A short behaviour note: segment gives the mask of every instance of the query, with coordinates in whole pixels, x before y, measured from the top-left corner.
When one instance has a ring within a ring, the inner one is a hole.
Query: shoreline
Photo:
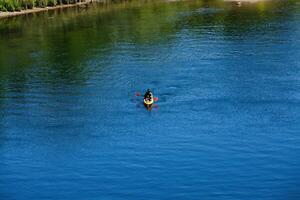
[[[45,7],[43,8],[35,7],[31,9],[23,10],[19,11],[7,12],[1,12],[0,10],[0,20],[3,18],[7,18],[16,16],[29,14],[34,13],[42,12],[44,11],[60,9],[79,6],[90,4],[94,2],[104,2],[107,0],[88,0],[84,2],[80,2],[72,4],[68,4],[58,5],[51,7]],[[266,0],[224,0],[224,2],[231,3],[235,3],[239,5],[241,5],[241,3],[255,3],[263,1],[268,1]]]
[[[97,1],[93,0],[88,0],[88,1],[71,4],[59,5],[51,7],[47,7],[41,8],[37,7],[30,9],[18,11],[10,12],[1,12],[0,10],[0,19],[5,18],[13,17],[15,16],[24,15],[28,14],[41,12],[51,10],[61,9],[66,8],[80,6],[90,4]]]
[[[265,1],[269,1],[267,0],[224,0],[224,2],[235,3],[256,3]]]

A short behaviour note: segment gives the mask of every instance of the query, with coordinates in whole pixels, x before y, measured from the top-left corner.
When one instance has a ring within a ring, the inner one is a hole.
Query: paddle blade
[[[158,97],[154,97],[154,101],[158,101],[159,100]]]
[[[141,96],[141,93],[140,92],[136,92],[135,95],[137,96]]]

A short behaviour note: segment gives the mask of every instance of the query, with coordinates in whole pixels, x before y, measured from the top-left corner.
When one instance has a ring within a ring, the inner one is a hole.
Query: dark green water
[[[148,1],[123,2],[95,5],[84,8],[73,8],[0,20],[0,200],[31,199],[73,199],[223,199],[275,200],[300,199],[300,134],[300,4],[296,1],[276,1],[238,6],[220,1],[203,1],[174,2]],[[159,100],[155,108],[149,111],[144,108],[141,99],[134,94],[151,87]]]

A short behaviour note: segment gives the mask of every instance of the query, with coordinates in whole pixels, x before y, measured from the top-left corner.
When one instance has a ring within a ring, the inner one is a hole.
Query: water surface
[[[195,1],[177,2],[124,2],[90,6],[89,8],[73,8],[0,20],[0,200],[47,199],[59,200],[71,199],[224,199],[251,200],[255,199],[272,200],[300,199],[300,60],[300,4],[296,1],[278,1],[239,6],[221,1]],[[135,93],[151,87],[158,98],[157,107],[148,112]]]

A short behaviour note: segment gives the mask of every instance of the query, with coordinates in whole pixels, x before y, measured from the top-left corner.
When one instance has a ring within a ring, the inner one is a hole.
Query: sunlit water
[[[132,2],[90,6],[89,8],[75,8],[0,20],[0,200],[83,199],[87,200],[100,199],[200,199],[275,200],[300,199],[300,4],[295,1],[272,2],[238,6],[218,1],[152,2],[144,3]],[[140,98],[135,96],[135,92],[143,92],[147,88],[152,88],[159,100],[156,107],[149,111],[145,109]]]

